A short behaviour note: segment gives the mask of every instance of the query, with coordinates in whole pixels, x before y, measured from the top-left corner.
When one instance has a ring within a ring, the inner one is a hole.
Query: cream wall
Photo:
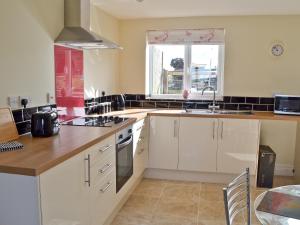
[[[31,97],[34,105],[46,104],[46,96],[47,92],[54,94],[54,58],[53,41],[63,27],[63,0],[1,0],[0,5],[0,28],[1,32],[0,39],[0,107],[7,105],[7,96],[18,96],[22,95]]]
[[[273,93],[300,94],[300,66],[298,53],[300,52],[300,30],[296,28],[300,26],[300,16],[237,16],[233,17],[202,17],[180,18],[158,19],[124,20],[120,22],[120,35],[121,45],[125,48],[120,54],[120,88],[121,92],[130,93],[145,93],[145,38],[147,30],[156,29],[203,28],[226,28],[226,33],[225,50],[224,95],[241,96],[272,96]],[[262,121],[261,132],[261,144],[267,144],[277,153],[276,174],[292,174],[295,154],[296,136],[296,122],[273,121]],[[277,40],[282,41],[285,46],[285,52],[283,57],[275,58],[270,55],[270,45]]]
[[[119,52],[122,50],[114,49],[101,49],[99,50],[90,50],[84,52],[84,68],[85,96],[86,98],[95,96],[95,90],[99,90],[98,95],[104,90],[108,95],[117,93],[119,89]],[[98,34],[114,42],[119,43],[119,21],[115,18],[105,13],[97,7],[93,7],[91,14],[91,26],[93,31]]]
[[[152,29],[204,28],[226,28],[224,94],[236,96],[272,96],[273,93],[280,92],[290,94],[300,94],[300,68],[299,57],[300,47],[299,43],[300,37],[300,16],[236,16],[234,17],[202,17],[157,19],[127,20],[121,21],[120,25],[121,43],[124,49],[121,53],[120,74],[120,91],[128,93],[144,93],[145,89],[145,31]],[[286,53],[281,57],[276,59],[270,56],[270,44],[276,40],[283,41],[286,47]]]
[[[271,147],[276,154],[276,172],[280,174],[280,173],[285,174],[291,174],[294,166],[295,154],[296,143],[297,137],[296,138],[297,132],[297,122],[293,121],[273,121],[262,120],[261,123],[261,131],[260,144],[267,145]]]
[[[298,123],[297,128],[296,148],[295,155],[294,166],[295,164],[295,175],[296,181],[299,185],[300,183],[300,123]]]

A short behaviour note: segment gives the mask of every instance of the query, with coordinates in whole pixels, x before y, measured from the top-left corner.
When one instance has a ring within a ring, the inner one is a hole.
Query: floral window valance
[[[158,30],[148,31],[147,34],[147,38],[148,44],[222,44],[224,43],[225,35],[225,30],[223,29],[179,29],[177,30]]]

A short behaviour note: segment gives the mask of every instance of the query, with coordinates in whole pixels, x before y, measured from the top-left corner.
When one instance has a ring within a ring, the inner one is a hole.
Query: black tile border
[[[125,102],[127,108],[159,108],[182,109],[188,108],[195,109],[208,109],[208,106],[212,104],[212,100],[195,100],[190,99],[186,100],[180,99],[155,99],[143,94],[124,94]],[[223,96],[223,101],[217,100],[216,104],[220,106],[220,109],[237,110],[267,111],[274,111],[274,98],[270,97],[266,97],[230,96]],[[86,99],[85,102],[87,107],[100,102],[111,101],[114,106],[115,96],[117,95],[108,95],[108,96]]]

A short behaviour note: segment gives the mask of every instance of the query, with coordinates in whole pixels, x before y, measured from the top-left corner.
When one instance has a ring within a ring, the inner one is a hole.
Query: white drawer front
[[[115,154],[115,135],[112,135],[112,136],[89,148],[87,152],[90,156],[91,161],[91,165],[93,165],[98,162],[103,160],[105,158],[110,155]]]
[[[102,179],[114,169],[115,169],[116,165],[115,160],[115,154],[109,154],[109,155],[100,161],[94,163],[91,167],[91,182],[94,186],[94,184],[98,184]]]

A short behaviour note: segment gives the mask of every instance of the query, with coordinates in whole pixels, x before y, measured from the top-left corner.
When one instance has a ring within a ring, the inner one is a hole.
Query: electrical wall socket
[[[22,98],[23,99],[27,99],[28,100],[27,107],[31,105],[32,101],[31,97],[29,96],[19,96],[19,103],[20,107],[23,107],[21,103]]]
[[[20,107],[19,102],[19,97],[17,96],[9,96],[8,98],[8,102],[9,106],[13,109],[19,108]]]
[[[47,100],[47,104],[54,104],[55,102],[55,98],[53,94],[51,93],[47,93],[47,97],[46,95]]]

